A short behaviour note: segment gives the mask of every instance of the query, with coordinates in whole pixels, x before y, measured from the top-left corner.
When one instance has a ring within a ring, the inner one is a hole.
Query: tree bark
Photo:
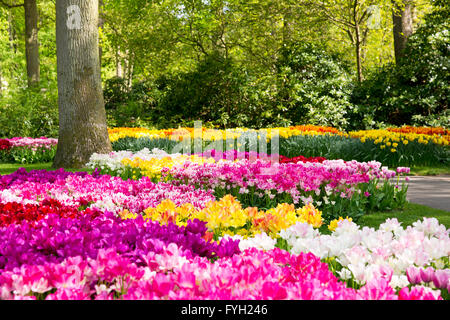
[[[99,0],[99,28],[103,30],[104,26],[103,11],[103,0]],[[99,41],[99,60],[100,70],[102,66],[102,64],[103,49],[101,41]]]
[[[28,83],[28,87],[34,87],[39,85],[40,77],[39,43],[38,42],[38,12],[37,7],[36,0],[24,0],[25,22],[25,39],[26,61]]]
[[[403,56],[407,41],[409,37],[413,32],[413,17],[414,7],[412,1],[408,0],[405,0],[401,6],[394,2],[393,19],[393,25],[394,47],[395,57],[397,64]]]
[[[357,70],[357,78],[359,83],[361,83],[363,79],[362,66],[361,47],[361,43],[359,26],[357,25],[356,24],[355,31],[355,47],[356,53],[355,51],[356,56]]]
[[[84,167],[93,153],[107,153],[112,150],[107,129],[106,118],[100,72],[98,44],[98,0],[56,0],[56,32],[59,120],[59,134],[57,150],[53,165],[56,168],[77,168]]]
[[[357,0],[354,1],[353,12],[354,27],[355,35],[355,43],[357,70],[357,78],[359,83],[361,83],[363,79],[362,67],[361,46],[362,42],[361,37],[361,33],[358,16],[357,12],[358,2]]]

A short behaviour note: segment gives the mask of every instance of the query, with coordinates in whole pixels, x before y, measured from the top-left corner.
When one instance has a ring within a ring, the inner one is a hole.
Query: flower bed
[[[248,138],[256,133],[252,129],[233,129],[229,140],[223,140],[224,130],[201,129],[206,142],[232,143],[234,149],[206,149],[196,154],[168,153],[175,143],[196,137],[198,133],[192,128],[162,130],[132,129],[110,129],[113,144],[133,147],[105,155],[93,155],[89,164],[93,173],[20,169],[12,174],[0,177],[0,299],[316,299],[379,300],[450,299],[450,231],[433,219],[424,218],[403,229],[396,219],[387,220],[377,229],[357,226],[358,217],[367,212],[402,207],[406,201],[407,184],[399,185],[399,178],[410,170],[406,166],[390,170],[377,161],[333,160],[317,152],[307,153],[309,142],[312,150],[333,149],[345,154],[348,147],[360,146],[361,150],[352,152],[356,157],[376,145],[369,137],[363,142],[333,128],[310,126],[298,126],[287,128],[272,128],[257,139],[269,139],[276,133],[280,133],[280,153],[276,154],[248,151]],[[421,141],[410,140],[405,146],[417,144],[434,148],[447,148],[434,133],[418,129],[411,133],[387,131],[391,140],[398,134],[419,134],[429,136]],[[15,148],[34,152],[27,141],[0,139],[0,154],[9,154]],[[142,149],[148,141],[161,148]],[[54,144],[39,147],[53,151]]]
[[[130,158],[121,158],[119,166],[116,152],[110,161],[107,156],[100,159],[98,155],[94,155],[88,166],[92,168],[106,169],[105,173],[119,175],[125,179],[131,178],[138,179],[144,176],[150,177],[154,182],[162,181],[176,185],[190,185],[213,192],[217,200],[228,194],[234,195],[244,206],[266,208],[276,207],[280,203],[291,203],[298,205],[312,203],[323,211],[327,222],[344,214],[356,218],[368,210],[383,210],[387,208],[400,208],[405,204],[407,187],[399,184],[399,177],[405,173],[409,172],[409,168],[400,168],[396,171],[389,170],[377,162],[360,163],[356,161],[325,160],[321,158],[312,158],[298,157],[293,159],[281,158],[282,163],[273,163],[259,156],[252,161],[247,159],[231,161],[221,159],[218,163],[212,158],[202,158],[195,156],[173,155],[160,158],[154,157],[141,158],[134,156]]]
[[[291,226],[298,222],[302,222],[309,223],[317,228],[321,226],[323,222],[320,211],[316,209],[311,205],[307,205],[297,210],[293,205],[284,204],[280,204],[275,208],[266,211],[260,210],[254,207],[242,208],[241,204],[231,195],[228,195],[218,201],[214,201],[207,203],[203,209],[197,209],[191,204],[187,203],[177,207],[171,200],[164,201],[156,207],[152,207],[145,209],[142,217],[165,224],[172,222],[182,226],[186,225],[190,220],[196,220],[205,221],[212,238],[217,239],[225,235],[241,235],[246,237],[255,235],[264,232],[275,238],[277,237],[278,232]],[[118,214],[124,218],[137,218],[139,214],[131,214],[127,211]]]
[[[450,271],[449,267],[450,245],[449,231],[434,218],[424,218],[423,221],[418,221],[404,229],[396,219],[389,219],[376,230],[366,227],[361,229],[354,223],[346,219],[339,221],[336,229],[329,235],[322,235],[307,224],[299,223],[280,232],[280,237],[285,240],[285,248],[292,253],[310,252],[323,259],[329,260],[333,271],[343,279],[356,286],[366,283],[382,274],[389,274],[391,287],[403,287],[411,283],[418,284],[422,281],[411,281],[411,276],[407,272],[412,266],[423,267],[433,267],[437,269],[446,270],[447,281],[441,281],[439,288],[450,290]]]
[[[201,146],[204,152],[211,149],[222,150],[229,150],[236,149],[241,151],[252,150],[262,153],[266,152],[270,153],[272,138],[278,135],[279,141],[279,149],[278,153],[282,156],[293,158],[301,155],[307,157],[323,157],[330,159],[356,160],[362,162],[376,160],[390,166],[448,165],[450,160],[448,130],[441,128],[409,127],[354,131],[346,133],[330,127],[306,125],[282,128],[271,128],[256,130],[241,128],[223,130],[184,128],[164,130],[151,130],[140,128],[116,128],[110,130],[110,137],[115,151],[126,150],[138,151],[145,147],[149,149],[160,148],[171,154],[180,141],[186,141],[192,151],[197,140],[201,138]],[[260,148],[267,143],[267,150],[257,149]]]
[[[433,221],[424,220],[405,230],[389,221],[378,230],[360,230],[352,223],[337,222],[336,230],[329,236],[321,235],[317,228],[324,222],[320,212],[311,205],[299,208],[283,203],[272,209],[245,208],[230,195],[218,201],[208,192],[188,186],[152,183],[147,177],[128,181],[106,175],[57,171],[53,172],[20,170],[0,178],[0,299],[329,299],[442,299],[448,293],[443,284],[449,267],[448,258],[449,239],[447,230]],[[421,248],[422,255],[412,256],[408,246],[411,241],[414,249]],[[418,278],[411,266],[424,268],[424,278]],[[361,250],[368,251],[360,257],[362,265],[354,261]],[[391,250],[386,253],[392,259],[385,261],[382,250]],[[301,241],[310,241],[306,249],[301,249]]]
[[[118,177],[112,177],[108,175],[100,175],[96,172],[91,175],[85,172],[78,172],[74,173],[61,170],[54,171],[34,170],[28,172],[24,169],[20,169],[13,174],[0,176],[0,202],[17,202],[25,204],[38,204],[47,199],[54,199],[65,205],[81,207],[87,206],[116,213],[126,209],[132,212],[140,212],[149,207],[158,205],[163,199],[169,199],[178,205],[188,202],[192,204],[197,208],[202,208],[208,202],[215,199],[210,191],[200,190],[188,185],[176,186],[164,183],[155,184],[145,177],[138,180],[123,180]]]
[[[0,162],[27,163],[39,163],[52,161],[55,155],[56,151],[57,139],[42,137],[38,138],[18,137],[8,139],[0,139]]]
[[[271,154],[272,138],[277,137],[279,144],[275,148],[280,157],[293,158],[303,156],[307,158],[320,157],[331,159],[356,160],[362,162],[375,160],[392,167],[396,166],[449,165],[450,161],[449,136],[449,131],[444,128],[413,127],[389,128],[381,130],[367,130],[355,131],[347,133],[331,127],[308,125],[298,125],[298,126],[256,129],[238,128],[223,130],[204,128],[153,129],[139,128],[108,128],[109,135],[114,151],[129,151],[138,152],[145,148],[150,150],[157,148],[168,153],[183,153],[187,155],[200,152],[196,149],[202,148],[200,153],[208,153],[217,150],[224,150],[227,159],[237,159],[242,157],[230,153],[241,152],[246,158],[245,151],[258,152],[262,157],[264,153]],[[0,162],[31,163],[52,161],[55,154],[57,139],[40,138],[24,138],[0,139]],[[6,146],[6,141],[11,141],[12,146]],[[184,144],[180,151],[180,141]]]

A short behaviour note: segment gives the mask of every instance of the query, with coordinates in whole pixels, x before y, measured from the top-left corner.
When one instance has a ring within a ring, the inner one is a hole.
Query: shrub
[[[285,107],[288,118],[294,123],[305,123],[343,128],[347,125],[347,114],[353,109],[349,101],[351,90],[351,83],[347,68],[338,57],[327,52],[321,46],[309,43],[298,42],[285,47],[280,52],[280,58],[277,63],[277,75],[279,88],[277,98],[277,103]]]
[[[23,136],[36,137],[42,136],[51,137],[58,137],[58,102],[56,84],[55,82],[49,88],[25,89],[16,89],[7,96],[0,98],[0,137],[6,137],[6,138]]]
[[[450,80],[449,70],[450,66],[450,38],[448,17],[450,13],[450,7],[442,5],[437,7],[424,18],[424,22],[409,39],[406,47],[404,56],[397,65],[391,64],[387,65],[373,74],[354,90],[352,101],[359,106],[361,113],[360,120],[372,125],[387,123],[395,125],[411,124],[418,125],[448,126],[449,120],[447,108],[450,90],[448,84]]]
[[[232,59],[226,59],[217,54],[211,54],[198,63],[193,71],[178,74],[171,77],[165,77],[158,79],[159,88],[163,93],[153,120],[160,126],[167,127],[187,126],[192,125],[194,121],[200,119],[205,122],[210,122],[225,127],[235,127],[249,124],[251,119],[243,90],[247,82],[245,71],[239,69]]]

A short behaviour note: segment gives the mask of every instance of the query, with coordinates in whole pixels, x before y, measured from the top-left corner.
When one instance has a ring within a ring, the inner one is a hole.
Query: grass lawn
[[[420,204],[408,203],[403,210],[394,210],[386,212],[376,212],[367,214],[362,217],[357,223],[364,226],[372,227],[376,228],[388,218],[397,218],[398,221],[401,222],[403,227],[410,225],[414,222],[425,217],[433,217],[435,218],[448,229],[450,228],[450,212],[438,209],[431,208]]]
[[[47,163],[25,164],[1,164],[0,162],[0,175],[3,175],[10,174],[14,172],[20,168],[23,167],[28,171],[33,170],[41,170],[43,169],[51,171],[55,170],[57,169],[52,168],[52,163]],[[88,171],[90,170],[86,168],[84,169],[64,169],[67,171]]]
[[[394,210],[383,212],[375,212],[366,214],[360,218],[356,223],[362,227],[365,226],[378,229],[380,224],[384,223],[388,218],[396,218],[401,224],[404,229],[418,220],[422,220],[424,216],[428,218],[434,217],[443,225],[448,229],[450,228],[450,212],[418,204],[410,203],[406,203],[404,210]],[[331,234],[327,225],[324,225],[319,229],[322,234]]]
[[[450,166],[436,166],[432,167],[426,166],[419,166],[417,167],[412,167],[409,175],[416,176],[424,176],[443,175],[450,175]]]

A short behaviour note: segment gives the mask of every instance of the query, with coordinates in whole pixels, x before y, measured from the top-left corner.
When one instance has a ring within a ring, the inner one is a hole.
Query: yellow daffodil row
[[[147,137],[153,139],[162,138],[166,138],[166,135],[163,130],[154,130],[143,128],[124,128],[118,127],[120,128],[111,128],[113,129],[108,128],[108,131],[111,142],[114,142],[122,138],[128,138],[126,137],[136,138]]]
[[[259,233],[264,232],[273,237],[278,237],[278,234],[281,230],[286,229],[298,222],[305,222],[310,224],[316,228],[320,227],[323,223],[321,211],[316,209],[310,204],[296,210],[294,205],[283,203],[274,208],[265,211],[259,210],[255,207],[250,207],[243,209],[239,201],[229,194],[218,201],[212,201],[207,203],[205,208],[201,210],[196,210],[190,202],[177,207],[171,200],[165,200],[159,204],[156,208],[149,208],[144,211],[143,217],[164,224],[171,222],[175,223],[180,226],[186,226],[188,220],[198,219],[202,221],[206,221],[208,230],[218,237],[226,235],[242,235],[244,238],[253,236]],[[124,219],[136,218],[138,215],[125,210],[119,215]]]
[[[236,139],[242,134],[243,130],[241,129],[218,130],[205,128],[197,129],[197,131],[193,128],[164,129],[160,130],[141,128],[115,128],[111,129],[108,129],[109,135],[111,142],[114,142],[122,138],[128,138],[126,137],[136,138],[163,139],[170,139],[176,141],[181,141],[186,138],[192,139],[195,137],[200,137],[204,140],[211,141],[222,139]]]
[[[416,142],[422,144],[427,144],[431,142],[435,144],[444,146],[448,146],[449,142],[444,136],[436,135],[432,135],[412,133],[393,132],[386,130],[370,130],[354,131],[349,133],[349,136],[355,138],[359,138],[361,142],[365,143],[368,141],[372,141],[376,144],[380,145],[380,149],[390,148],[392,152],[396,152],[398,146],[402,145],[406,145],[411,142]]]

